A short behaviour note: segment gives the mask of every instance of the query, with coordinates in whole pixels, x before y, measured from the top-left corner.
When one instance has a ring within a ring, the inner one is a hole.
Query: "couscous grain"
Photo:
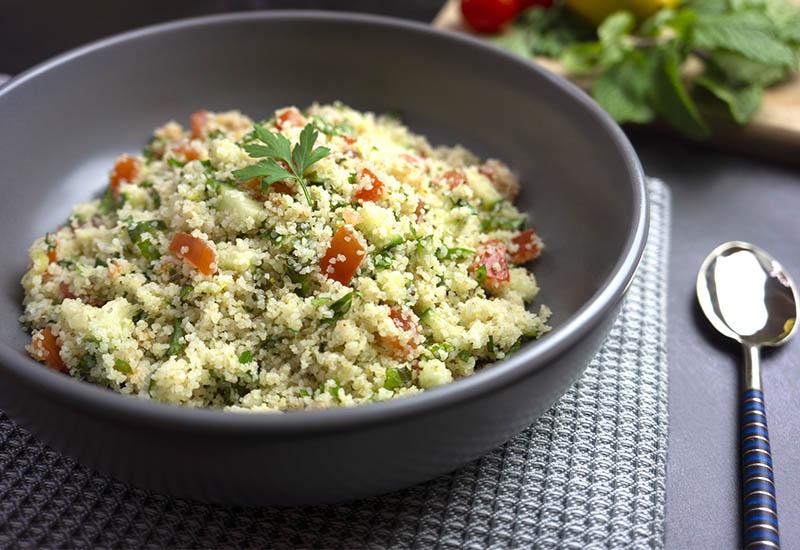
[[[25,290],[23,322],[32,330],[30,354],[54,369],[125,394],[182,405],[272,411],[352,405],[411,394],[460,378],[514,351],[522,341],[545,333],[549,311],[542,305],[535,314],[525,308],[539,293],[533,274],[522,266],[540,255],[541,241],[512,203],[520,186],[509,169],[496,159],[483,162],[461,147],[432,147],[392,117],[359,112],[339,104],[280,109],[274,117],[257,126],[239,112],[193,114],[188,132],[173,121],[158,129],[141,156],[121,155],[112,170],[104,198],[76,206],[66,225],[32,243],[29,269],[22,281]]]

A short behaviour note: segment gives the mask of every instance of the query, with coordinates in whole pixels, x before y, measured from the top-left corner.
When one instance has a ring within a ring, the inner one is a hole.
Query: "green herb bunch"
[[[648,123],[659,118],[690,137],[701,139],[710,134],[708,121],[724,116],[744,125],[759,110],[765,88],[784,80],[800,66],[800,8],[782,0],[689,0],[681,8],[661,10],[638,25],[632,13],[621,11],[609,16],[595,32],[561,6],[548,9],[532,8],[523,13],[507,34],[496,39],[499,44],[522,54],[558,58],[573,77],[592,77],[591,92],[596,101],[618,122]]]
[[[280,133],[274,134],[259,124],[255,124],[251,141],[245,144],[244,148],[251,157],[263,159],[255,164],[235,171],[233,175],[238,179],[245,180],[260,177],[262,190],[266,191],[270,184],[283,180],[294,180],[299,184],[309,205],[313,207],[313,202],[308,190],[305,178],[305,172],[315,163],[330,154],[330,150],[326,147],[313,148],[319,133],[314,124],[309,124],[304,127],[300,134],[298,143],[292,148],[289,140]]]

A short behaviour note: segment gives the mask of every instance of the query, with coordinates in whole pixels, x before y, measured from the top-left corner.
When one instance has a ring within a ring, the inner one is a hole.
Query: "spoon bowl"
[[[719,246],[708,255],[698,273],[696,288],[697,297],[704,314],[719,332],[741,343],[744,349],[743,390],[741,398],[741,430],[743,522],[743,539],[745,548],[780,548],[779,528],[773,468],[760,366],[760,347],[765,346],[778,346],[787,342],[797,331],[797,290],[791,278],[779,263],[763,250],[749,243],[734,241]]]
[[[766,252],[755,245],[739,241],[732,241],[719,246],[708,255],[700,269],[697,280],[697,294],[700,305],[706,317],[719,332],[745,345],[766,346],[779,346],[788,341],[797,331],[797,290],[791,278],[781,265]]]

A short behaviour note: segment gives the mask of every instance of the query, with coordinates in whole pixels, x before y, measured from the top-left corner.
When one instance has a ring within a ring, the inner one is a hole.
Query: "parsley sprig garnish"
[[[258,124],[254,124],[254,140],[244,145],[244,148],[251,157],[263,159],[257,163],[234,172],[234,177],[243,180],[255,178],[261,178],[262,189],[266,190],[272,183],[283,180],[294,180],[299,184],[309,205],[313,207],[313,202],[308,190],[304,174],[315,163],[330,154],[330,150],[326,146],[313,148],[319,132],[313,124],[306,125],[301,132],[298,143],[292,148],[289,140],[280,133],[275,134]]]

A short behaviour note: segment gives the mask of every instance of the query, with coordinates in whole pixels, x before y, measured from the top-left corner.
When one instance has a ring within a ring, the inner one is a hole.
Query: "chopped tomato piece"
[[[534,230],[529,229],[522,232],[511,240],[516,250],[511,253],[511,261],[518,265],[523,264],[538,258],[541,252],[541,242]]]
[[[50,327],[46,327],[40,332],[38,337],[34,336],[31,342],[31,348],[32,354],[36,359],[44,361],[51,369],[64,373],[68,373],[68,370],[60,356],[60,346]]]
[[[215,250],[204,240],[183,232],[179,232],[174,234],[169,247],[171,252],[194,267],[204,275],[213,275],[217,270],[217,255]]]
[[[505,163],[495,159],[487,159],[479,169],[480,172],[487,177],[498,192],[507,200],[513,201],[519,193],[520,189],[520,184],[516,177]]]
[[[261,178],[256,177],[251,179],[247,180],[241,184],[244,189],[251,192],[256,193],[260,193],[261,189]]]
[[[320,262],[320,269],[326,277],[337,281],[344,285],[349,285],[365,256],[365,248],[361,243],[357,233],[347,226],[341,226],[333,236],[326,252]]]
[[[357,140],[356,138],[348,135],[342,135],[342,137],[347,144],[350,145],[354,144]]]
[[[70,287],[68,283],[62,281],[59,285],[59,291],[63,299],[72,298],[76,298]]]
[[[48,245],[47,255],[49,263],[54,263],[58,260],[57,247],[57,243],[53,243]]]
[[[396,309],[391,309],[389,315],[397,328],[404,333],[402,337],[390,336],[381,336],[380,341],[389,351],[393,352],[397,355],[405,357],[409,356],[417,347],[420,334],[419,326],[413,315],[407,312]]]
[[[512,21],[520,10],[520,0],[462,0],[460,4],[462,14],[466,22],[476,31],[482,33],[495,33],[501,30],[503,26]]]
[[[423,215],[425,210],[426,205],[424,201],[420,200],[415,210],[416,221],[418,222],[421,221]]]
[[[261,178],[253,178],[242,183],[242,187],[253,194],[256,199],[261,200],[266,200],[266,195],[261,188]],[[294,190],[287,184],[279,181],[271,184],[268,189],[268,192],[275,192],[283,194],[294,194]]]
[[[458,170],[450,170],[441,175],[439,180],[441,185],[446,185],[448,189],[453,190],[457,187],[465,183],[466,183],[466,176],[462,171]]]
[[[187,144],[182,144],[184,145],[179,145],[173,148],[173,152],[184,157],[186,161],[200,160],[201,156],[199,151]]]
[[[136,178],[139,172],[139,166],[138,162],[134,157],[127,155],[122,155],[117,160],[110,176],[110,186],[115,195],[119,195],[119,189],[122,182],[131,182]]]
[[[479,250],[473,263],[469,269],[478,279],[484,288],[491,290],[496,290],[505,283],[509,281],[510,277],[506,257],[506,249],[503,244],[495,240],[491,240],[483,244]]]
[[[282,182],[276,182],[270,185],[270,190],[275,192],[285,194],[294,194],[294,190],[287,184]]]
[[[414,165],[418,167],[421,166],[422,162],[417,156],[405,153],[398,155],[406,162],[410,164]]]
[[[284,110],[279,114],[277,116],[274,125],[277,130],[282,130],[286,127],[296,127],[305,126],[306,120],[297,108],[291,107]]]
[[[191,132],[192,139],[199,139],[204,136],[207,121],[208,111],[206,110],[199,110],[192,114],[190,118]]]
[[[369,201],[373,202],[377,200],[382,196],[384,184],[369,168],[363,168],[360,173],[360,178],[368,178],[369,182],[363,187],[356,192],[355,197],[358,201],[365,202]]]

